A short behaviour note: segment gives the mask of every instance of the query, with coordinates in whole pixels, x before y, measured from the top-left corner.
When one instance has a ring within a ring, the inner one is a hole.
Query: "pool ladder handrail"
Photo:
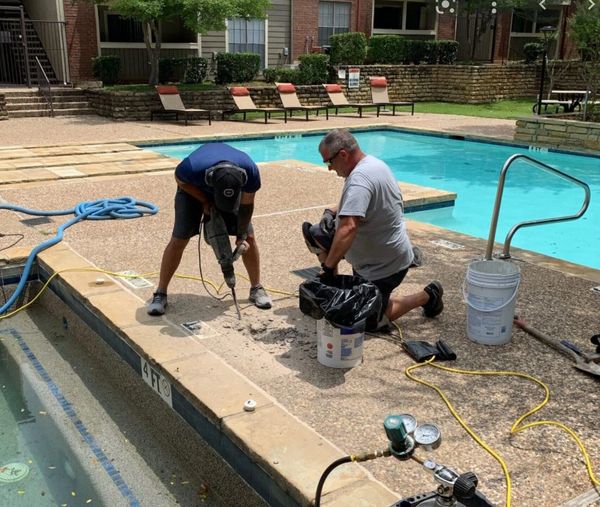
[[[539,219],[520,222],[511,228],[506,237],[502,254],[498,257],[505,259],[510,258],[510,243],[515,233],[522,227],[527,227],[537,225],[573,220],[581,217],[586,211],[589,205],[591,195],[589,186],[584,182],[557,169],[524,154],[514,154],[506,160],[500,174],[495,202],[492,217],[485,258],[487,260],[491,260],[492,258],[498,219],[501,203],[507,171],[513,162],[518,159],[523,159],[527,162],[545,171],[552,173],[573,183],[582,187],[585,192],[585,198],[582,206],[576,214],[552,218]]]

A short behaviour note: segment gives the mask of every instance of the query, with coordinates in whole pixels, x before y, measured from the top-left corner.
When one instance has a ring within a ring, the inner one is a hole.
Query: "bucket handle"
[[[465,278],[462,285],[463,301],[465,303],[475,310],[487,313],[495,312],[504,308],[512,302],[515,298],[518,292],[518,289],[520,285],[521,279],[519,278],[516,284],[515,289],[511,297],[505,302],[501,305],[496,308],[488,309],[481,308],[471,303],[468,299],[467,294],[465,289],[466,283],[466,278]]]

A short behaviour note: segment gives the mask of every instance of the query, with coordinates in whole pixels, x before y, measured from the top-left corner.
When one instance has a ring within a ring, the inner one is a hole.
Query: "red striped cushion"
[[[338,84],[326,84],[325,87],[327,93],[338,93],[342,92],[342,89],[340,85]]]
[[[249,96],[250,94],[249,90],[245,87],[230,87],[230,92],[232,96]]]
[[[387,81],[385,77],[371,77],[370,79],[370,83],[372,87],[380,87],[384,88],[387,87]]]
[[[296,93],[296,89],[293,84],[289,83],[282,83],[277,86],[278,93]]]

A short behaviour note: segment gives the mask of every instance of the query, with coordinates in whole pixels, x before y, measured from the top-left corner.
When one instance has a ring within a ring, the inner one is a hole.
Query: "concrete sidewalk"
[[[255,134],[269,132],[283,132],[351,126],[383,125],[388,124],[408,128],[492,137],[511,140],[516,120],[503,120],[450,115],[428,114],[417,113],[413,116],[397,112],[396,117],[389,114],[383,114],[378,118],[374,115],[365,114],[362,119],[355,114],[331,115],[329,120],[313,117],[307,122],[299,118],[292,118],[286,123],[275,118],[266,125],[259,119],[250,122],[234,121],[215,121],[211,127],[202,122],[190,123],[187,127],[182,123],[162,121],[148,122],[113,121],[99,116],[19,118],[0,121],[0,146],[52,145],[69,143],[128,142],[149,140],[180,139],[209,136]]]

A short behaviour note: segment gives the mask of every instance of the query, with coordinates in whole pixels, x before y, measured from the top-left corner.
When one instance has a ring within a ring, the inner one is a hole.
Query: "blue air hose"
[[[29,255],[18,285],[11,297],[0,309],[0,315],[6,312],[12,306],[23,290],[26,283],[35,258],[38,253],[56,244],[62,240],[64,230],[76,223],[85,219],[89,220],[126,219],[138,218],[144,215],[152,215],[158,213],[158,207],[150,203],[136,200],[130,197],[121,197],[114,199],[101,199],[94,201],[82,202],[70,209],[55,211],[45,211],[33,210],[8,204],[0,205],[0,210],[9,210],[37,216],[54,216],[75,214],[75,217],[67,221],[58,228],[56,236],[42,243],[34,248]]]

